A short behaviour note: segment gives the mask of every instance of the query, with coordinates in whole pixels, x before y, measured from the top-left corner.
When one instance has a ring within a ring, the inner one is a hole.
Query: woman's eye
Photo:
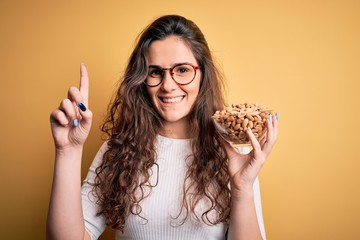
[[[177,67],[175,70],[175,72],[179,74],[183,74],[189,72],[189,68],[185,67]]]
[[[150,75],[154,77],[161,76],[162,76],[162,70],[160,69],[151,69],[150,71]]]

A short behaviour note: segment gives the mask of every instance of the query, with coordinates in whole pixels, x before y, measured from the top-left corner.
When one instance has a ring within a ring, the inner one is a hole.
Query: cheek
[[[200,91],[200,81],[197,81],[191,89],[189,89],[188,93],[190,94],[195,98],[197,97]]]
[[[155,106],[156,102],[155,101],[155,92],[149,89],[147,89],[148,100],[149,100],[152,106]]]
[[[147,93],[151,101],[153,101],[153,99],[155,95],[156,91],[154,91],[154,88],[147,87]]]
[[[198,77],[197,75],[198,78],[196,84],[197,93],[201,92],[200,91],[200,88],[202,84],[203,79],[201,71]]]

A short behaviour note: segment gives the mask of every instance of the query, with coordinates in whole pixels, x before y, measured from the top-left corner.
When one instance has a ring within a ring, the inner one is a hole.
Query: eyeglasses
[[[154,66],[154,65],[149,66],[148,76],[145,82],[146,85],[151,87],[155,87],[161,84],[163,80],[165,74],[165,70],[169,70],[172,78],[178,85],[186,85],[191,83],[195,78],[196,74],[196,70],[200,69],[200,67],[187,63],[181,63],[169,68],[162,68],[158,66]]]

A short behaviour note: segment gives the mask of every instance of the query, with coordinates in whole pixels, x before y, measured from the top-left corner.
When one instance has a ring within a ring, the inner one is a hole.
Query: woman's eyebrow
[[[181,62],[177,63],[171,64],[169,68],[170,68],[177,65],[188,64],[195,65],[193,63],[187,62]],[[164,68],[158,65],[149,65],[149,67]]]
[[[157,65],[149,65],[148,67],[161,68],[163,68],[161,66]]]

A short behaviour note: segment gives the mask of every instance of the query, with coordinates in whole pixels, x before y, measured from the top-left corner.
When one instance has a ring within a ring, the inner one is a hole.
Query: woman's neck
[[[190,130],[189,123],[186,121],[182,121],[180,122],[163,122],[162,126],[159,131],[159,134],[165,137],[177,139],[188,139],[193,137],[194,135]]]

